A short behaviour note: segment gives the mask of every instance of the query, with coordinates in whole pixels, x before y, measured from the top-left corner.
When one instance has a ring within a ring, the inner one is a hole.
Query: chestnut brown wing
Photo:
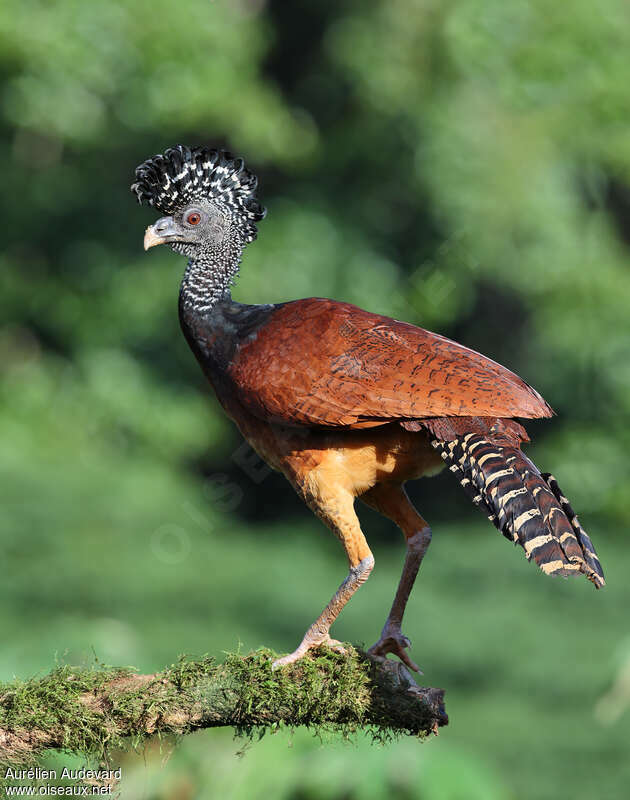
[[[443,416],[548,417],[554,412],[536,391],[516,375],[492,360],[446,338],[406,323],[365,311],[349,304],[318,298],[311,298],[279,305],[260,328],[241,342],[228,368],[240,401],[258,416],[268,420],[296,425],[361,427],[366,425]]]

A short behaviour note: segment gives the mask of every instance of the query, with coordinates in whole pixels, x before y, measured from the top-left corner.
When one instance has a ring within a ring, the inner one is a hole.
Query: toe
[[[397,633],[383,637],[374,645],[368,650],[368,654],[379,660],[383,660],[389,652],[396,656],[410,669],[421,674],[423,674],[419,667],[409,656],[406,651],[406,648],[410,647],[411,643],[409,639],[401,633]]]
[[[327,647],[331,649],[335,652],[342,654],[346,654],[347,650],[343,643],[337,640],[333,639],[329,637],[322,645]]]
[[[400,648],[396,650],[396,654],[407,667],[417,673],[424,674],[420,668],[409,656],[404,649]]]
[[[303,652],[298,649],[292,653],[280,658],[273,661],[272,666],[272,670],[276,671],[275,670],[281,667],[295,662],[302,658],[306,651]]]
[[[272,669],[275,670],[283,666],[294,663],[302,658],[308,651],[321,646],[328,648],[339,654],[346,654],[347,650],[343,643],[328,636],[327,638],[318,641],[314,640],[307,643],[303,642],[294,652],[290,654],[275,660],[272,664]]]
[[[385,654],[382,652],[382,648],[377,644],[371,646],[367,651],[368,655],[375,659],[379,660],[383,660],[385,658]]]

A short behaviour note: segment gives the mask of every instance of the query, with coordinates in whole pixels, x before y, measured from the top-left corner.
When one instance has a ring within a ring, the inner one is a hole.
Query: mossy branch
[[[317,731],[331,731],[347,735],[362,729],[379,739],[402,735],[423,736],[448,723],[443,704],[442,689],[418,689],[400,663],[389,660],[385,665],[371,660],[364,652],[349,647],[344,656],[322,648],[290,666],[271,671],[272,652],[260,649],[247,655],[229,654],[221,665],[209,657],[195,661],[182,658],[167,670],[151,675],[136,674],[132,669],[59,667],[45,677],[0,686],[0,766],[32,764],[45,750],[54,749],[80,754],[91,760],[107,761],[108,752],[130,741],[137,744],[157,734],[186,734],[202,728],[229,726],[246,735],[280,727],[306,726]]]

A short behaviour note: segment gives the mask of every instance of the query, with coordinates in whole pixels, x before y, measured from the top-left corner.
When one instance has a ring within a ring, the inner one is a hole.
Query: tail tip
[[[597,590],[606,587],[606,582],[603,575],[599,575],[595,572],[590,570],[587,573],[586,569],[584,572],[589,581],[591,581]]]

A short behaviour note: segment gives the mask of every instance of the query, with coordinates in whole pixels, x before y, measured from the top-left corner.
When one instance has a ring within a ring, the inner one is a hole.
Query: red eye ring
[[[201,215],[197,212],[191,212],[186,218],[186,222],[191,225],[196,225],[200,223],[201,219]]]

